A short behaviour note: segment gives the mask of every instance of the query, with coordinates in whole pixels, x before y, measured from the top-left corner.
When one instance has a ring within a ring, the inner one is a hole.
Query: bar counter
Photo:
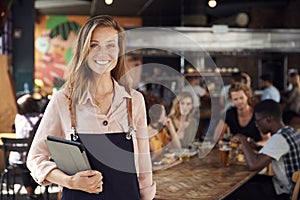
[[[186,161],[167,169],[155,171],[153,173],[153,177],[157,185],[156,199],[163,200],[191,200],[195,199],[200,200],[216,200],[223,199],[255,175],[259,171],[249,171],[247,165],[244,163],[231,163],[230,166],[224,166],[219,161],[218,149],[213,149],[206,157],[199,159],[198,155],[191,157],[189,161]]]

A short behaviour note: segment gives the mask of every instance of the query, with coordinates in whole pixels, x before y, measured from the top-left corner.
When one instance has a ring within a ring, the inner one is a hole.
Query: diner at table
[[[229,134],[236,135],[234,134],[240,133],[246,136],[248,140],[253,139],[259,146],[263,146],[267,140],[270,136],[270,134],[263,135],[257,128],[255,123],[255,119],[253,109],[253,105],[254,103],[252,97],[252,91],[250,87],[243,83],[233,83],[229,89],[228,94],[233,104],[233,106],[228,109],[224,114],[223,119],[222,116],[214,131],[216,132],[221,132],[221,137],[220,134],[215,134],[215,140],[222,139],[225,131],[229,130]]]
[[[189,92],[181,92],[173,99],[172,106],[169,115],[170,120],[171,118],[171,122],[175,128],[177,135],[179,138],[182,147],[184,148],[188,148],[191,144],[195,137],[197,132],[198,119],[194,115],[196,111],[194,107],[193,98],[192,94]]]
[[[256,105],[254,108],[256,124],[260,131],[264,134],[271,133],[271,137],[262,148],[258,152],[252,148],[251,143],[247,141],[247,137],[241,134],[236,134],[234,139],[236,139],[242,144],[242,148],[250,171],[255,171],[267,166],[271,163],[274,173],[274,177],[260,175],[256,176],[235,192],[231,196],[228,200],[241,199],[245,200],[260,199],[285,200],[290,198],[292,194],[295,185],[292,180],[292,174],[300,169],[300,133],[295,129],[289,126],[286,126],[282,121],[282,110],[280,106],[276,101],[270,99],[268,100],[264,100]]]
[[[163,99],[155,95],[151,92],[142,91],[145,101],[147,116],[147,125],[149,137],[149,144],[151,156],[151,159],[154,160],[162,154],[164,148],[181,148],[180,142],[174,127],[167,115]]]

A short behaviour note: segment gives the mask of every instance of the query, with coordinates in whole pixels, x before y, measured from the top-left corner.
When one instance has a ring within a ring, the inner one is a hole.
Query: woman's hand
[[[166,118],[165,122],[164,123],[164,124],[169,130],[172,126],[173,129],[173,125],[172,122],[170,118]]]
[[[70,185],[70,189],[74,189],[84,191],[90,193],[97,193],[102,192],[102,187],[103,183],[102,180],[103,179],[102,174],[98,171],[92,170],[88,170],[86,171],[82,171],[77,173],[71,177],[69,185]]]
[[[179,140],[179,136],[177,134],[175,130],[175,128],[170,118],[167,118],[165,122],[165,126],[168,128],[169,132],[170,135],[172,139],[171,140],[170,145],[169,143],[170,147],[175,148],[181,149],[179,148],[181,148],[181,144]]]

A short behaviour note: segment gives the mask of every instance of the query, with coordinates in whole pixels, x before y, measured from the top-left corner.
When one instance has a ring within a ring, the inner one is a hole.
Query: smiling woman
[[[103,74],[107,73],[109,74],[112,69],[116,66],[118,59],[119,52],[118,43],[118,34],[116,30],[112,28],[108,27],[97,27],[93,33],[91,38],[90,51],[87,57],[87,63],[90,68],[95,72],[99,74]]]
[[[195,138],[197,129],[197,122],[194,116],[193,98],[191,94],[188,92],[182,92],[177,95],[173,101],[172,107],[169,116],[175,128],[177,135],[177,136],[180,140],[181,146],[185,148],[188,148],[192,143]]]
[[[142,94],[131,88],[124,57],[125,53],[125,38],[124,29],[110,16],[101,15],[91,18],[85,23],[79,32],[74,55],[70,63],[70,75],[63,89],[59,91],[52,97],[33,142],[28,156],[27,165],[36,181],[41,184],[55,183],[63,187],[62,194],[62,200],[71,199],[77,200],[94,199],[100,200],[104,199],[135,200],[149,200],[154,198],[155,190],[155,184],[152,179],[151,161],[150,157],[145,105]],[[73,139],[83,143],[88,150],[87,153],[92,170],[81,171],[70,176],[57,168],[56,164],[49,159],[50,153],[44,141],[48,135],[68,139]],[[107,145],[100,145],[108,141]],[[114,164],[115,159],[119,164]],[[126,154],[126,160],[122,155]]]

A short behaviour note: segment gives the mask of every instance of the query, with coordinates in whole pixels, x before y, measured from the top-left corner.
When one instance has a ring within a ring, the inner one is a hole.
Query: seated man
[[[289,199],[289,197],[292,193],[294,185],[291,178],[294,171],[300,170],[300,134],[293,127],[285,126],[282,120],[282,111],[279,104],[273,100],[265,100],[256,105],[254,109],[256,121],[256,125],[263,134],[271,132],[271,136],[259,152],[254,151],[252,147],[251,142],[245,135],[237,134],[235,137],[241,142],[243,151],[250,170],[258,170],[267,166],[271,161],[273,166],[274,177],[261,175],[257,175],[227,199],[261,199],[284,200]]]

